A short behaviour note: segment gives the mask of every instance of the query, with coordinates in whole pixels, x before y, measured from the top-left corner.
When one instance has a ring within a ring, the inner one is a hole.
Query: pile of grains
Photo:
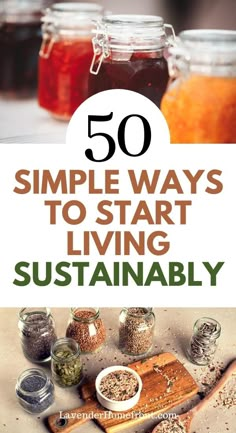
[[[213,359],[216,349],[216,340],[219,336],[219,327],[218,323],[205,319],[207,320],[203,321],[197,329],[191,340],[190,345],[188,352],[191,361],[197,364],[201,365],[205,365],[209,363]]]
[[[81,381],[82,373],[82,365],[79,357],[75,357],[74,353],[71,349],[67,347],[68,348],[60,348],[54,352],[52,363],[52,368],[53,378],[57,383],[59,385],[65,387],[69,387],[77,384]]]
[[[104,377],[102,379],[100,383],[100,387],[99,388],[101,393],[107,398],[114,401],[124,401],[129,399],[133,397],[137,393],[139,386],[138,382],[135,376],[131,372],[124,370],[118,370],[108,374]]]
[[[198,393],[200,399],[203,399],[211,390],[218,382],[224,372],[225,368],[224,363],[222,362],[217,362],[213,363],[209,364],[206,366],[201,368],[201,370],[197,369],[193,370],[198,377],[198,382],[200,386],[200,390]]]
[[[128,308],[124,319],[122,316],[125,313],[121,312],[120,318],[119,337],[119,344],[120,348],[125,354],[132,355],[139,355],[147,353],[151,348],[153,343],[154,329],[154,318],[153,313],[148,314],[150,309],[142,308]]]
[[[155,433],[186,433],[186,431],[185,427],[181,421],[177,420],[164,420],[158,425],[155,431]]]
[[[236,377],[232,376],[230,380],[226,383],[224,387],[218,394],[215,399],[215,408],[219,407],[223,407],[225,409],[231,409],[236,407]],[[223,372],[221,369],[221,374],[223,374]]]
[[[236,393],[234,392],[233,396],[224,396],[223,399],[221,394],[221,397],[223,406],[224,406],[228,409],[229,409],[236,406]]]
[[[27,371],[25,376],[16,387],[16,393],[19,402],[23,408],[27,411],[31,413],[41,413],[50,407],[54,401],[54,387],[51,381],[44,373],[40,374],[40,372],[32,369]]]
[[[88,310],[84,310],[77,309],[73,310],[73,317],[71,321],[68,326],[66,333],[66,337],[73,338],[79,345],[82,353],[89,353],[96,352],[104,344],[106,337],[106,330],[102,320],[99,316],[99,314],[94,311]]]
[[[200,385],[200,390],[198,394],[201,399],[205,398],[214,387],[215,387],[225,371],[225,367],[223,362],[217,362],[214,364],[210,364],[202,370],[203,370],[198,378],[198,381]],[[232,376],[230,380],[226,383],[223,389],[216,395],[215,400],[213,407],[217,409],[217,408],[222,407],[225,409],[235,408],[236,404],[236,377]],[[199,370],[195,370],[196,373]]]
[[[52,344],[55,342],[57,337],[55,331],[54,322],[51,315],[49,315],[45,312],[34,312],[23,315],[23,319],[20,320],[19,325],[21,340],[22,347],[24,355],[30,360],[34,362],[42,362],[46,361],[50,359],[50,353]]]

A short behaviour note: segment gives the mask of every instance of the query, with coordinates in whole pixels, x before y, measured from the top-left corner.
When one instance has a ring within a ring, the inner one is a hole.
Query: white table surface
[[[33,366],[23,355],[20,345],[17,326],[17,309],[0,309],[0,342],[1,346],[0,377],[0,433],[44,433],[49,432],[44,424],[45,417],[60,410],[72,409],[82,404],[76,389],[70,389],[66,390],[56,386],[56,403],[44,414],[39,417],[27,414],[17,403],[15,395],[15,385],[17,378],[22,371]],[[224,368],[236,355],[236,309],[155,309],[156,319],[156,329],[154,347],[150,355],[162,352],[172,352],[186,367],[200,386],[200,390],[204,390],[204,383],[214,380],[215,371],[211,373],[209,367],[199,367],[189,362],[185,355],[194,322],[200,317],[209,316],[219,321],[222,327],[222,332],[219,342],[219,346],[214,361],[211,365]],[[101,316],[104,320],[107,330],[108,336],[106,344],[102,351],[92,355],[83,355],[84,371],[90,379],[96,376],[102,367],[134,361],[134,358],[123,355],[118,348],[118,318],[120,309],[101,309]],[[196,416],[192,425],[191,433],[236,433],[236,406],[229,408],[222,405],[217,398],[207,405],[205,409]],[[64,336],[69,314],[69,309],[51,309],[56,323],[58,336]],[[129,429],[121,430],[125,433],[150,433],[157,422],[150,420]],[[74,433],[100,433],[100,429],[93,421],[89,422],[74,430]],[[190,408],[200,399],[196,397],[171,411],[181,413]],[[228,383],[226,397],[230,391],[236,393],[236,377]],[[50,375],[49,367],[44,367]]]
[[[6,99],[0,98],[0,143],[45,143],[65,143],[65,137],[67,125],[67,122],[60,121],[53,118],[49,113],[38,106],[36,98],[28,99]]]

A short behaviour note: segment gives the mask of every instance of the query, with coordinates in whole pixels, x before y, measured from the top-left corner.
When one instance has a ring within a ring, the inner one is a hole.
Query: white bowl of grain
[[[132,369],[128,367],[122,366],[112,366],[105,369],[99,373],[96,379],[95,383],[97,399],[102,406],[112,411],[117,411],[119,412],[128,410],[135,406],[139,402],[140,395],[142,388],[142,382],[140,376]]]

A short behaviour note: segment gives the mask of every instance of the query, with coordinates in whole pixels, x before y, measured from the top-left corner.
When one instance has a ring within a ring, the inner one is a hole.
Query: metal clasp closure
[[[167,40],[169,45],[174,45],[176,41],[176,36],[174,28],[171,24],[164,24],[165,31],[166,30],[168,29],[170,31],[166,31],[166,34]]]
[[[179,75],[179,69],[177,65],[177,59],[174,55],[170,55],[168,58],[168,66],[169,74],[170,78],[174,79],[178,77]]]
[[[55,38],[55,37],[44,36],[43,39],[41,47],[39,53],[40,57],[45,58],[43,59],[48,59],[52,50],[52,48],[56,39]]]
[[[109,56],[108,39],[107,35],[105,30],[101,29],[99,30],[98,28],[96,35],[92,40],[93,47],[93,51],[94,53],[90,68],[90,73],[94,75],[98,74],[102,64],[103,60]]]
[[[190,59],[190,57],[182,50],[177,46],[178,47],[173,47],[169,50],[168,63],[169,74],[172,79],[176,79],[177,78],[182,74],[187,73],[189,69]]]
[[[40,57],[45,58],[43,59],[48,59],[50,55],[54,44],[57,39],[56,31],[54,26],[51,24],[45,23],[43,26],[43,38],[41,46],[39,53]]]

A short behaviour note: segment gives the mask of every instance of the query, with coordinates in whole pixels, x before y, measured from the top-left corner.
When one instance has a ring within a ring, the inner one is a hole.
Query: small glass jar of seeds
[[[57,336],[56,336],[54,319],[51,314],[50,309],[46,308],[25,308],[20,310],[18,326],[20,334],[22,349],[24,354],[30,361],[38,363],[49,361],[51,357],[51,348],[52,344],[56,341]]]
[[[214,357],[216,351],[217,345],[217,339],[219,338],[221,331],[221,327],[219,323],[215,320],[207,317],[199,318],[194,325],[193,333],[187,353],[189,360],[195,364],[200,365],[206,365],[211,362]]]
[[[54,400],[54,386],[52,382],[48,376],[41,369],[31,368],[32,369],[25,370],[19,377],[16,384],[16,394],[18,402],[22,406],[24,410],[32,414],[38,414],[43,412],[49,408],[53,404]]]
[[[120,313],[119,320],[119,346],[121,351],[126,354],[135,356],[142,355],[146,354],[152,348],[154,335],[155,320],[155,316],[151,308],[135,307],[130,308],[123,308]]]
[[[78,385],[82,378],[82,365],[80,357],[80,350],[79,346],[77,342],[71,338],[59,338],[54,344],[51,349],[52,361],[52,377],[56,384],[65,388],[71,386]]]
[[[66,332],[66,337],[75,339],[80,347],[81,353],[90,353],[97,352],[101,348],[105,341],[106,337],[106,330],[103,322],[100,316],[99,309],[91,308],[71,308],[71,315]]]

